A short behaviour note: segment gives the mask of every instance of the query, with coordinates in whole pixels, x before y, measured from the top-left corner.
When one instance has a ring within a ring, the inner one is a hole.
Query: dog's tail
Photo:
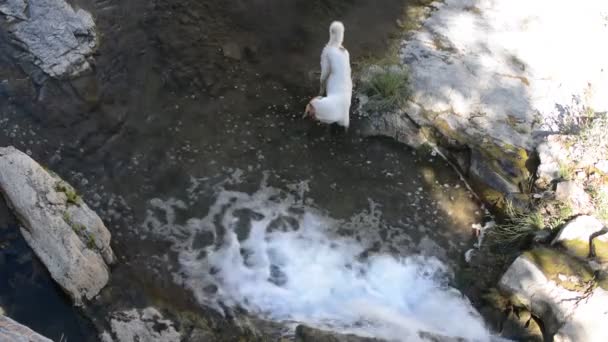
[[[341,46],[343,42],[344,38],[344,33],[345,29],[343,23],[339,21],[335,21],[331,23],[329,30],[330,36],[329,43],[330,45]]]

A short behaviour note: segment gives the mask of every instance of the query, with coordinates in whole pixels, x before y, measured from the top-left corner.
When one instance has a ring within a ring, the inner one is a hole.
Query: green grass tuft
[[[366,106],[367,108],[373,110],[392,110],[397,109],[405,103],[411,94],[409,86],[409,77],[405,68],[393,67],[377,67],[369,76],[362,80],[362,92],[370,99]]]
[[[517,211],[513,206],[510,201],[507,201],[505,205],[505,212],[507,216],[505,220],[488,231],[489,240],[498,245],[515,245],[520,242],[534,232],[545,228],[545,221],[543,215],[536,211],[524,213]]]
[[[563,180],[569,181],[570,180],[574,179],[575,173],[574,175],[575,171],[574,168],[570,165],[566,163],[560,163],[559,165],[558,176]]]
[[[64,181],[58,181],[55,186],[55,190],[59,192],[63,192],[66,196],[66,200],[68,204],[71,204],[79,206],[81,205],[82,201],[81,197],[78,195],[73,187]]]

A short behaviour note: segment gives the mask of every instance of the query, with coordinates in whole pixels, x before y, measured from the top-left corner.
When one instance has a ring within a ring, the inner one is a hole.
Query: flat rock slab
[[[87,58],[93,53],[97,45],[97,36],[93,19],[89,13],[82,9],[75,10],[66,2],[62,0],[7,0],[0,4],[0,12],[7,18],[9,30],[14,38],[13,42],[29,53],[29,59],[49,76],[58,78],[74,76],[90,68]]]
[[[0,314],[0,341],[23,342],[51,342],[53,341],[39,334],[27,327],[22,325],[6,316]]]
[[[160,312],[154,308],[150,307],[140,310],[134,309],[112,313],[110,321],[111,332],[104,332],[101,336],[102,342],[137,342],[141,341],[152,342],[180,342],[181,338],[181,334],[175,329],[173,322],[164,318]]]
[[[421,125],[440,122],[446,128],[468,138],[468,143],[492,141],[496,144],[517,146],[531,151],[534,147],[533,133],[539,131],[557,131],[572,123],[571,118],[581,114],[587,107],[599,112],[608,110],[608,50],[602,42],[608,34],[608,2],[601,0],[591,0],[579,3],[575,7],[571,3],[540,0],[533,3],[523,0],[447,0],[433,3],[436,8],[420,29],[401,45],[402,62],[410,68],[412,91],[412,108],[407,112]]]
[[[109,270],[107,265],[114,262],[115,257],[110,245],[111,235],[97,214],[88,207],[76,193],[72,187],[60,178],[46,170],[26,154],[12,147],[0,148],[0,190],[20,222],[22,234],[29,245],[48,269],[52,277],[74,301],[76,305],[81,305],[83,299],[93,299],[109,280]]]

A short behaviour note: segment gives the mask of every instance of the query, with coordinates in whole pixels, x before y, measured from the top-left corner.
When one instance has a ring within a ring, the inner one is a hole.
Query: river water
[[[93,71],[72,81],[50,81],[35,85],[12,58],[12,48],[4,30],[0,36],[0,145],[15,145],[71,182],[108,225],[120,263],[113,270],[112,281],[91,314],[96,322],[108,312],[162,302],[195,305],[220,311],[236,306],[260,317],[276,321],[303,322],[336,330],[392,338],[419,329],[457,336],[485,337],[485,329],[465,299],[449,288],[452,273],[471,243],[470,225],[481,220],[481,211],[458,178],[442,160],[382,139],[364,139],[357,134],[358,118],[354,115],[349,133],[332,131],[300,118],[307,100],[316,93],[319,56],[331,19],[341,19],[346,25],[346,42],[355,66],[366,57],[381,57],[406,5],[403,1],[262,0],[234,1],[155,0],[151,1],[79,0],[75,4],[93,13],[101,39]],[[11,255],[0,248],[0,263],[8,279],[27,277],[44,289],[27,297],[17,296],[19,286],[1,283],[0,306],[11,316],[54,339],[64,336],[70,341],[95,340],[94,330],[66,300],[45,274],[34,258],[21,267],[17,255],[31,253],[17,234],[15,220],[3,209],[1,243],[13,249]],[[468,326],[441,324],[448,317],[462,314],[469,322]],[[42,310],[33,303],[36,298],[47,300]]]

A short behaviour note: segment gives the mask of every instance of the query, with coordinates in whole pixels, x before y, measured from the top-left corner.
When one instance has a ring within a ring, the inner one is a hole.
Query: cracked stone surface
[[[0,148],[0,190],[21,224],[20,230],[26,241],[49,271],[52,277],[78,306],[83,303],[83,299],[93,299],[109,280],[109,265],[116,260],[110,245],[111,235],[97,214],[86,205],[76,194],[74,189],[57,176],[50,173],[26,154],[12,147]]]
[[[113,313],[110,320],[111,332],[104,332],[101,336],[103,342],[135,342],[139,341],[154,342],[179,342],[181,339],[181,335],[175,328],[173,322],[164,318],[158,310],[150,307],[140,310],[134,309]]]
[[[49,76],[59,78],[77,75],[90,68],[88,58],[94,51],[97,45],[97,35],[95,31],[95,24],[90,13],[82,9],[75,9],[63,0],[8,0],[0,4],[0,12],[7,18],[9,31],[14,38],[13,42],[28,53],[17,57],[28,60],[39,67]]]

